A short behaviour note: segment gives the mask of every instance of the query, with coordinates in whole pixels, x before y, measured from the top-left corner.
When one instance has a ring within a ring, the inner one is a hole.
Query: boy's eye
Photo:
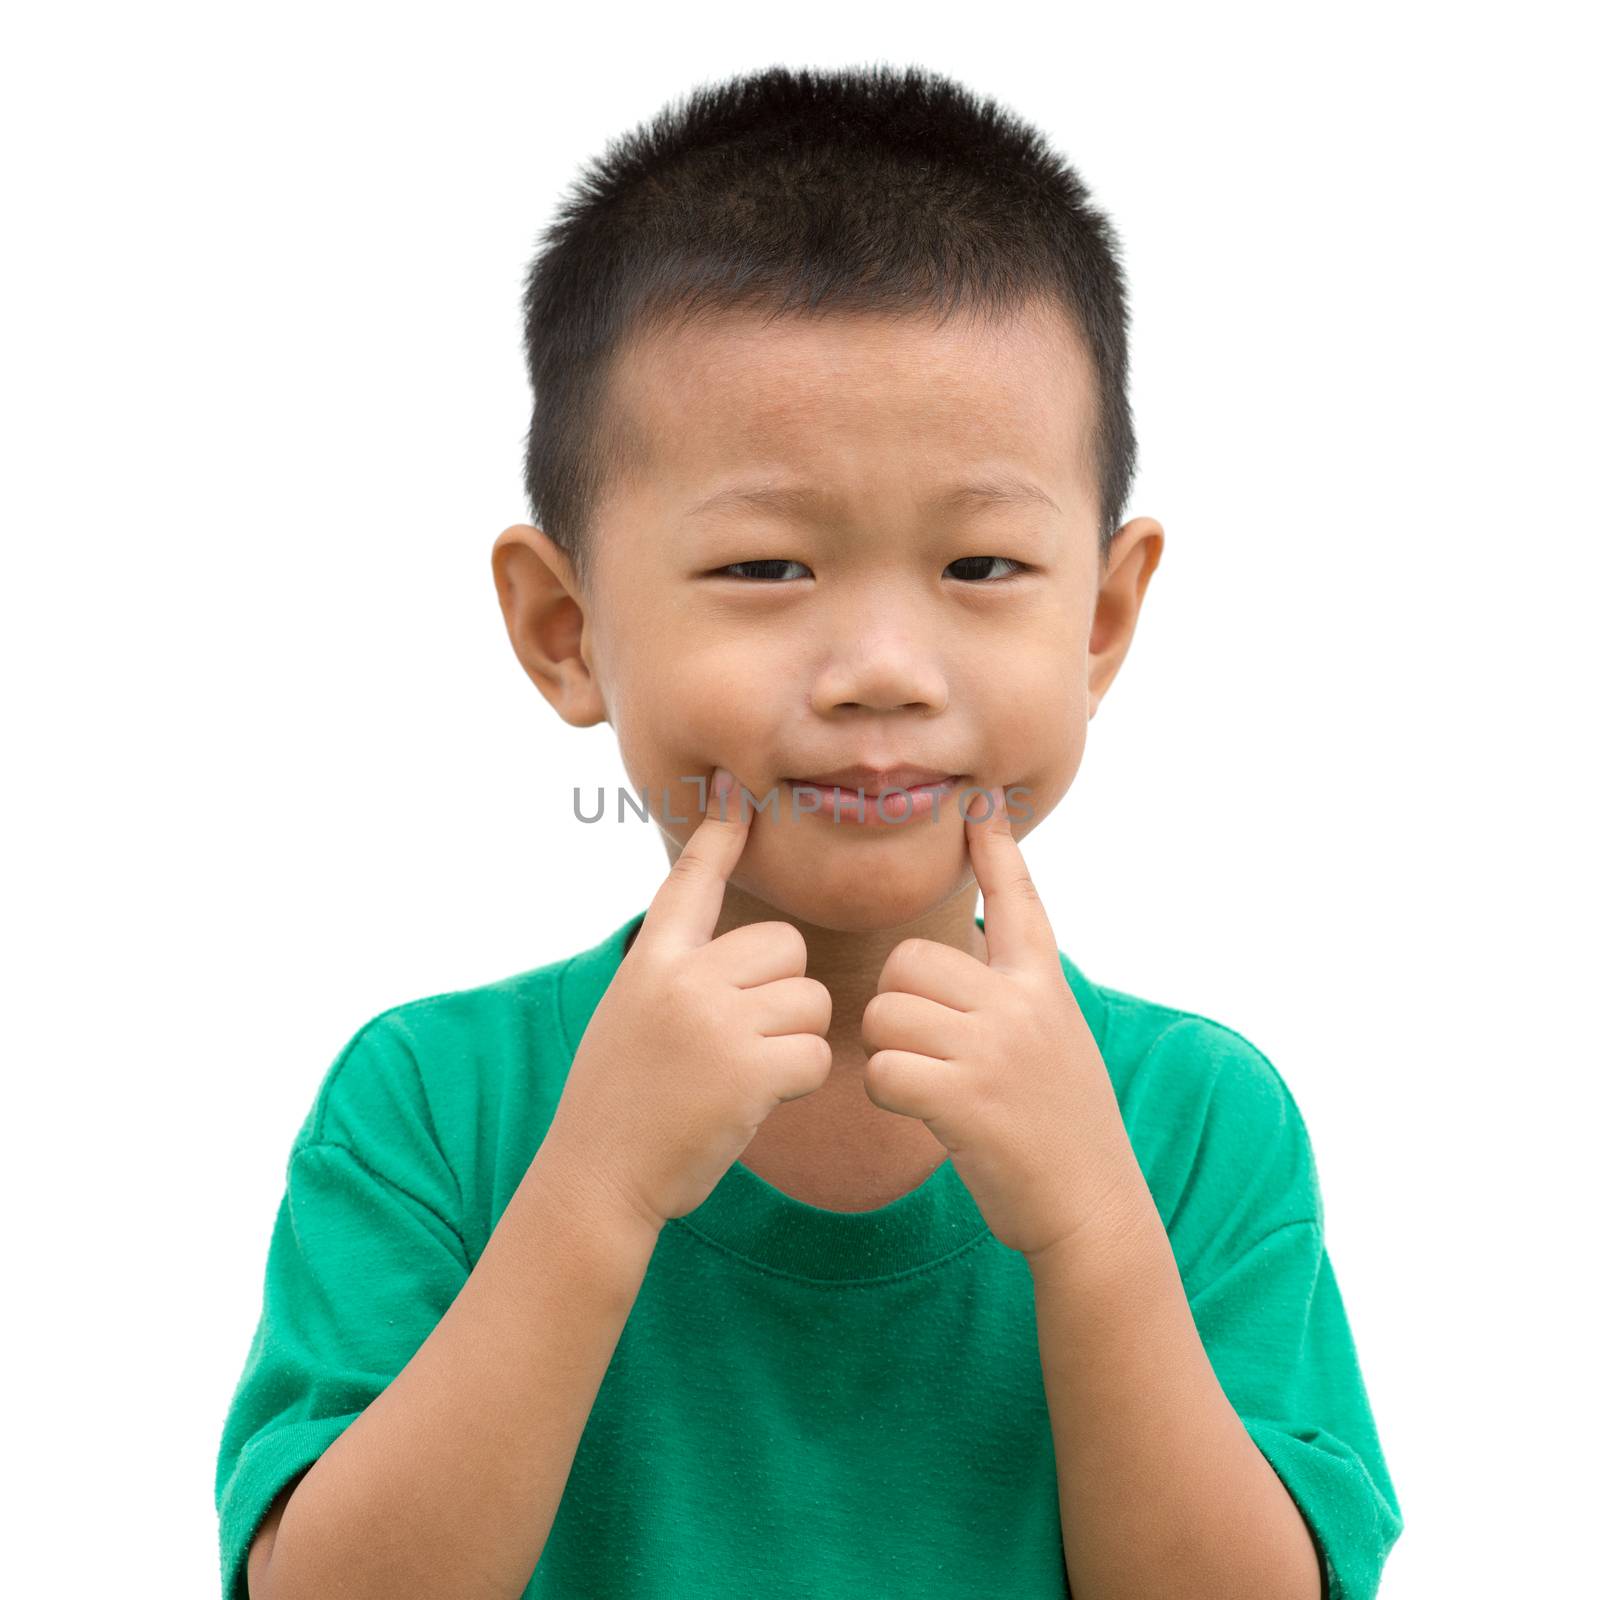
[[[1002,563],[1008,570],[999,574],[997,581],[1003,581],[1022,570],[1023,564],[1010,558],[995,556],[975,556],[967,558],[961,558],[950,564],[949,570],[976,565],[981,566],[986,563]],[[959,576],[976,579],[980,577],[980,573],[969,571]]]
[[[804,564],[785,558],[770,558],[734,563],[719,569],[719,573],[762,582],[782,581],[782,569],[792,567],[804,570]],[[955,560],[947,570],[953,573],[959,568],[969,569],[955,574],[966,581],[983,580],[982,572],[971,570],[975,564],[979,569],[988,563],[1002,563],[1008,570],[998,574],[996,581],[1002,581],[1022,569],[1022,563],[1000,556],[976,556]]]
[[[781,575],[770,570],[788,567],[803,567],[802,563],[784,558],[769,558],[734,563],[717,570],[719,574],[727,574],[735,576],[751,575],[758,581],[772,581]]]

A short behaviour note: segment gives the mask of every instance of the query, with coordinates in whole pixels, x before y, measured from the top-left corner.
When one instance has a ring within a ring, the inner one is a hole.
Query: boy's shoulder
[[[1271,1227],[1310,1221],[1320,1229],[1325,1219],[1310,1135],[1296,1098],[1275,1063],[1242,1031],[1203,1012],[1163,1003],[1100,982],[1092,986],[1102,1010],[1096,1035],[1131,1141],[1169,1230],[1182,1222],[1185,1209],[1205,1228],[1223,1225],[1227,1214]]]
[[[355,1028],[327,1069],[300,1134],[300,1142],[340,1142],[352,1117],[368,1115],[374,1107],[421,1100],[428,1107],[448,1092],[451,1079],[478,1072],[488,1064],[530,1051],[544,1055],[559,1028],[559,994],[564,960],[495,981],[418,996],[381,1009]]]
[[[350,1035],[323,1075],[288,1156],[291,1181],[297,1161],[353,1163],[391,1195],[398,1192],[451,1227],[474,1260],[549,1128],[584,1028],[620,952],[632,919],[593,947],[506,977],[408,999],[376,1012]]]
[[[582,1032],[619,957],[623,939],[637,919],[632,919],[594,946],[505,977],[410,998],[377,1011],[353,1031],[326,1070],[294,1144],[335,1143],[355,1149],[423,1136],[446,1151],[512,1117],[548,1121]]]
[[[1305,1133],[1300,1109],[1278,1068],[1243,1032],[1204,1013],[1157,1001],[1091,978],[1064,950],[1059,952],[1062,970],[1102,1056],[1126,1120],[1135,1119],[1147,1135],[1163,1122],[1194,1126],[1196,1117],[1207,1111],[1240,1137],[1262,1139],[1276,1132]]]
[[[1269,1056],[1240,1030],[1206,1013],[1157,1001],[1098,982],[1093,986],[1105,1009],[1101,1051],[1111,1051],[1126,1070],[1158,1071],[1203,1082],[1213,1089],[1230,1088],[1257,1101],[1277,1118],[1299,1118],[1299,1109],[1285,1079]]]

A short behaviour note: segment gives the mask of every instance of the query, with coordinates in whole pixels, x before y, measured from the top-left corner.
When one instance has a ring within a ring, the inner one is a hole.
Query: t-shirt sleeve
[[[1168,1235],[1184,1243],[1178,1255],[1192,1314],[1216,1376],[1246,1429],[1299,1508],[1318,1548],[1327,1600],[1369,1600],[1376,1595],[1384,1561],[1404,1526],[1371,1411],[1351,1329],[1326,1244],[1324,1211],[1310,1139],[1298,1108],[1274,1066],[1248,1041],[1208,1019],[1194,1019],[1178,1029],[1162,1048],[1186,1050],[1205,1064],[1206,1095],[1189,1167]]]
[[[399,1035],[378,1018],[356,1035],[331,1068],[288,1159],[285,1188],[268,1246],[260,1319],[224,1425],[217,1466],[216,1487],[223,1600],[247,1600],[246,1560],[251,1540],[278,1493],[321,1454],[405,1366],[448,1309],[471,1269],[453,1214],[458,1210],[452,1177],[438,1147],[417,1068]]]
[[[1286,1224],[1259,1240],[1220,1277],[1190,1299],[1191,1311],[1220,1383],[1248,1432],[1297,1504],[1318,1546],[1328,1600],[1367,1600],[1376,1595],[1383,1564],[1402,1527],[1400,1511],[1382,1455],[1351,1332],[1320,1225],[1311,1220]]]

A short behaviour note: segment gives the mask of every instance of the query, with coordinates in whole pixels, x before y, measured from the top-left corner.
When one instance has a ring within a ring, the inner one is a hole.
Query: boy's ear
[[[587,727],[607,720],[606,708],[587,653],[587,619],[572,564],[564,552],[538,528],[521,524],[508,527],[494,541],[491,558],[494,580],[510,642],[521,665],[546,699],[569,725]]]
[[[1164,545],[1164,529],[1154,518],[1139,517],[1123,525],[1110,545],[1101,577],[1089,644],[1089,714],[1092,718],[1129,650],[1147,584],[1158,565]]]

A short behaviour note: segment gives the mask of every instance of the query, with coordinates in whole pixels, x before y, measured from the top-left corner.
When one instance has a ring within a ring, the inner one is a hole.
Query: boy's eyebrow
[[[838,497],[823,490],[800,487],[758,486],[733,486],[715,492],[692,504],[684,514],[686,518],[714,514],[730,510],[764,510],[804,520],[815,508],[835,505]],[[923,501],[928,510],[952,510],[989,505],[1041,504],[1059,513],[1059,507],[1044,490],[1024,477],[1004,474],[945,486]]]

